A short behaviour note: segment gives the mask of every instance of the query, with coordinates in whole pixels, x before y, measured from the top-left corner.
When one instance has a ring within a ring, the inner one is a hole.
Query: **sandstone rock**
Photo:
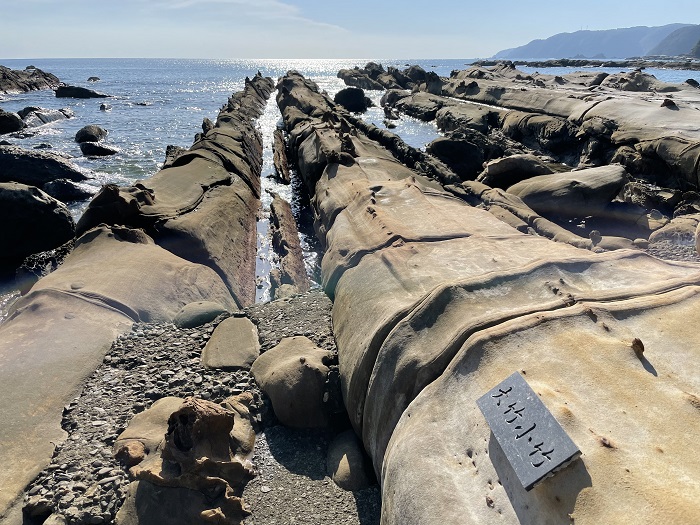
[[[202,362],[205,367],[223,369],[249,369],[260,354],[260,347],[257,330],[254,324],[246,317],[230,317],[218,324],[202,352]]]
[[[490,161],[486,166],[483,172],[476,180],[491,187],[497,188],[506,189],[521,181],[540,175],[550,174],[553,173],[552,169],[544,162],[536,156],[528,154],[522,155],[514,155]]]
[[[196,301],[198,302],[189,303],[183,306],[173,319],[173,323],[180,328],[191,328],[199,326],[212,321],[221,314],[228,313],[227,309],[220,304],[209,301]]]
[[[87,125],[82,128],[76,133],[75,138],[75,142],[79,143],[88,142],[99,142],[107,136],[107,131],[99,126],[95,125]]]
[[[351,422],[366,446],[382,485],[382,523],[558,523],[572,520],[603,524],[630,515],[647,522],[698,520],[698,487],[692,484],[683,492],[665,490],[681,474],[693,480],[700,471],[698,458],[687,459],[693,440],[685,431],[696,417],[697,395],[686,390],[695,372],[683,364],[698,357],[697,346],[687,343],[700,319],[699,264],[663,262],[634,249],[597,253],[513,230],[491,214],[468,204],[494,204],[521,214],[536,232],[550,230],[548,237],[569,236],[566,242],[592,249],[592,241],[555,228],[512,195],[470,180],[450,189],[463,200],[458,201],[390,159],[382,145],[394,142],[392,151],[402,149],[399,141],[337,113],[312,85],[292,73],[280,81],[279,101],[301,172],[311,191],[318,232],[327,245],[321,270],[325,288],[334,296],[333,317],[343,395]],[[583,452],[583,458],[528,492],[521,488],[474,401],[514,371],[521,372]],[[553,101],[528,88],[517,96],[520,104],[537,104],[567,119],[572,108],[597,112],[599,104],[565,96]],[[603,211],[624,182],[624,169],[606,166],[618,186],[614,193],[591,207]],[[487,88],[486,79],[480,89],[492,104],[511,91]],[[341,156],[349,135],[354,150],[351,160]],[[669,412],[679,417],[670,425]]]
[[[426,152],[437,157],[446,164],[463,180],[472,180],[476,178],[477,174],[481,172],[484,159],[484,150],[476,144],[467,140],[441,137],[428,144]]]
[[[364,489],[371,485],[371,478],[366,469],[367,460],[360,441],[351,429],[336,436],[329,446],[327,458],[327,473],[340,488],[350,491],[356,491]]]
[[[362,89],[375,90],[380,90],[385,89],[383,85],[377,81],[371,78],[364,72],[357,69],[341,69],[338,73],[338,78],[340,78],[344,81],[346,85],[357,87]]]
[[[545,215],[552,215],[560,217],[583,217],[602,213],[605,208],[620,191],[628,179],[628,174],[622,166],[615,165],[563,173],[533,177],[509,187],[508,192],[521,198],[525,204],[537,212]]]
[[[4,134],[11,133],[18,131],[25,127],[25,124],[22,119],[17,113],[7,112],[1,109],[0,110],[0,134]]]
[[[365,95],[363,89],[356,87],[348,87],[337,92],[334,98],[334,102],[342,106],[349,111],[357,113],[364,113],[372,103]]]
[[[281,286],[288,285],[285,293],[290,293],[289,287],[293,288],[294,293],[302,293],[310,290],[310,281],[307,274],[296,222],[292,212],[291,205],[276,194],[273,194],[273,200],[270,206],[271,210],[270,223],[273,250],[279,258],[279,272],[276,272],[276,278],[271,280],[271,293],[274,298],[280,298],[277,292]]]
[[[256,214],[259,206],[262,139],[254,124],[254,119],[261,114],[265,101],[274,86],[271,79],[256,75],[252,80],[247,78],[245,90],[233,95],[219,113],[215,127],[210,130],[187,151],[151,178],[126,188],[108,185],[94,198],[76,226],[80,233],[101,223],[126,225],[147,230],[160,245],[182,258],[211,268],[219,274],[240,306],[252,304],[255,299]]]
[[[11,182],[9,183],[0,183],[0,222],[3,226],[0,232],[0,265],[17,265],[29,255],[61,246],[73,238],[75,231],[75,225],[71,215],[66,206],[35,187]]]
[[[179,146],[173,145],[166,146],[165,159],[163,165],[163,169],[169,167],[183,154],[188,150]]]
[[[694,245],[696,242],[696,237],[697,225],[700,224],[700,214],[690,214],[673,218],[668,224],[653,232],[649,237],[649,242],[652,243],[660,241],[669,241],[676,244],[687,245]]]
[[[110,96],[108,95],[85,88],[76,86],[60,86],[55,90],[56,98],[78,98],[82,99],[93,98],[106,98]]]
[[[262,354],[253,364],[251,371],[263,391],[270,398],[275,414],[281,423],[287,426],[299,428],[322,427],[327,424],[328,419],[324,405],[324,397],[325,385],[329,370],[326,364],[327,352],[317,347],[307,337],[298,336],[282,339],[278,345]]]
[[[127,464],[131,464],[130,474],[138,482],[131,485],[127,499],[117,515],[117,523],[129,524],[140,523],[209,523],[238,524],[248,513],[241,498],[235,495],[254,474],[248,460],[236,455],[239,448],[233,429],[249,416],[248,409],[234,398],[225,406],[197,399],[162,398],[146,411],[136,415],[125,431],[118,438],[114,446],[115,456]],[[246,428],[246,442],[255,437],[249,423]],[[147,453],[141,461],[131,455],[134,450]]]

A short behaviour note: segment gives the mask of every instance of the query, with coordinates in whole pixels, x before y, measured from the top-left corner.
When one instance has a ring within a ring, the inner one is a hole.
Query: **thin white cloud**
[[[337,25],[319,21],[306,17],[302,16],[301,11],[298,6],[276,0],[162,0],[156,4],[165,8],[178,10],[206,4],[226,4],[237,7],[246,13],[260,18],[266,20],[273,20],[293,22],[328,30],[347,32],[345,28]]]

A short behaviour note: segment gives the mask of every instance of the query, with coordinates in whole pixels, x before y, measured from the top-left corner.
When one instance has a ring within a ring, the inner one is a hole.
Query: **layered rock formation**
[[[632,514],[640,522],[691,521],[700,519],[695,503],[700,495],[700,485],[691,481],[682,492],[665,490],[680,479],[697,480],[700,464],[688,454],[694,443],[686,431],[696,419],[698,387],[692,371],[682,363],[698,358],[688,327],[699,320],[700,265],[664,262],[632,250],[595,254],[592,241],[562,231],[562,244],[526,232],[511,225],[515,212],[536,224],[544,222],[515,195],[474,182],[459,183],[446,191],[431,175],[442,169],[439,164],[426,164],[397,137],[357,121],[322,95],[314,84],[292,71],[278,83],[278,99],[299,171],[311,193],[317,231],[326,248],[322,264],[323,285],[334,300],[333,321],[339,356],[342,390],[350,419],[370,455],[383,487],[382,523],[557,523],[574,518],[582,524],[623,521]],[[522,373],[583,452],[582,459],[529,492],[521,487],[474,401],[516,370]],[[538,94],[502,87],[461,89],[462,78],[454,78],[444,88],[453,96],[473,90],[491,104],[510,96],[534,105],[553,122],[568,121],[575,106],[593,119],[598,106],[609,104],[568,97],[538,98]],[[671,116],[660,121],[660,131],[633,127],[642,106],[647,117],[667,109],[624,98],[618,108],[609,105],[622,124],[652,141],[665,141],[664,126],[680,126],[680,134],[693,131]],[[470,206],[496,203],[512,217]],[[413,157],[414,171],[399,163],[391,152]],[[454,174],[444,173],[435,179],[453,180]]]
[[[251,305],[255,297],[255,268],[256,236],[255,217],[259,207],[262,148],[261,136],[254,126],[254,118],[259,116],[273,87],[271,80],[259,75],[247,81],[244,91],[233,96],[220,112],[215,125],[200,137],[191,148],[150,179],[125,188],[108,185],[96,196],[78,223],[79,234],[101,223],[126,225],[144,229],[161,246],[184,259],[208,266],[216,271],[225,282],[239,306]]]
[[[62,410],[76,394],[85,378],[94,370],[117,335],[128,330],[134,322],[173,322],[188,304],[215,304],[219,312],[234,311],[254,298],[255,215],[259,201],[260,140],[253,124],[273,86],[272,81],[259,76],[247,82],[245,91],[232,96],[219,115],[216,126],[206,133],[191,149],[149,181],[131,188],[106,187],[91,205],[78,226],[76,247],[57,270],[40,280],[27,294],[16,302],[7,320],[0,327],[0,419],[0,461],[5,466],[0,474],[0,516],[4,516],[22,490],[49,461],[56,446],[65,437],[60,425]],[[13,148],[3,147],[0,153],[10,159],[2,165],[24,162]]]

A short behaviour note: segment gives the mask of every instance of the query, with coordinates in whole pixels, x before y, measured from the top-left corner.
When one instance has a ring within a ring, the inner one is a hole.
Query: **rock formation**
[[[628,514],[647,522],[698,519],[698,484],[670,493],[662,488],[698,475],[700,464],[686,454],[693,440],[685,431],[696,418],[692,373],[683,363],[698,357],[695,348],[686,343],[693,320],[698,320],[700,265],[664,262],[631,249],[595,254],[593,242],[568,233],[560,243],[519,231],[498,215],[469,205],[488,202],[506,205],[535,224],[544,222],[517,197],[475,182],[464,182],[447,189],[426,175],[440,167],[407,169],[381,143],[411,154],[399,139],[358,124],[301,76],[291,71],[278,85],[278,99],[301,177],[312,192],[317,231],[327,249],[321,267],[324,288],[334,298],[333,323],[338,348],[343,395],[354,430],[361,436],[383,487],[382,523],[463,523],[568,521],[609,522]],[[528,493],[520,486],[474,401],[509,375],[520,371],[584,453],[581,459]],[[509,93],[533,103],[538,94],[494,89],[480,90],[493,103]],[[558,112],[553,124],[576,99],[557,98],[545,109]],[[623,107],[614,113],[632,130],[634,112]],[[549,139],[547,124],[536,124],[540,140]],[[452,90],[462,79],[454,79],[442,89]]]
[[[277,194],[273,194],[273,200],[271,204],[270,223],[273,250],[279,260],[279,267],[272,270],[270,274],[271,280],[271,293],[274,298],[278,298],[308,291],[310,287],[310,282],[307,274],[302,250],[299,240],[299,235],[290,204],[281,198]]]
[[[215,126],[208,131],[187,151],[150,179],[126,188],[107,186],[96,196],[78,223],[77,230],[81,233],[101,223],[122,224],[144,229],[163,247],[183,258],[213,268],[226,283],[239,306],[251,305],[255,297],[256,212],[259,206],[262,147],[260,134],[255,128],[253,119],[260,115],[273,86],[271,80],[259,75],[247,81],[245,90],[231,97],[219,114]]]
[[[273,134],[273,162],[277,178],[282,182],[290,185],[291,179],[286,151],[286,145],[282,130],[276,129]]]
[[[108,98],[109,95],[97,92],[93,90],[84,87],[63,85],[55,89],[55,94],[57,98],[77,98],[81,99],[96,98]]]
[[[4,134],[13,133],[20,130],[26,126],[22,119],[17,113],[9,112],[0,109],[0,134]]]
[[[61,84],[60,80],[55,76],[51,74],[34,67],[28,67],[24,70],[12,70],[4,66],[0,66],[0,93],[16,93],[46,89],[55,89]]]
[[[0,460],[6,467],[0,473],[0,516],[4,516],[27,484],[48,464],[56,446],[66,436],[60,425],[62,412],[86,377],[98,366],[113,340],[136,322],[172,323],[187,305],[214,304],[219,312],[235,312],[254,292],[255,218],[258,203],[261,145],[253,124],[273,86],[271,80],[258,76],[246,83],[246,91],[233,95],[220,113],[216,125],[173,165],[147,182],[130,188],[107,187],[96,197],[77,229],[78,238],[73,251],[56,271],[39,280],[26,295],[18,300],[0,329],[0,417],[4,423],[0,429]],[[30,173],[32,178],[48,182],[47,170],[58,178],[66,178],[66,162],[47,154],[6,146],[0,147],[1,178]],[[41,162],[42,171],[25,169]],[[218,515],[216,510],[205,515],[214,520]],[[187,214],[197,208],[196,218]]]
[[[229,525],[237,525],[249,514],[240,495],[243,485],[254,476],[249,456],[252,452],[255,436],[246,403],[251,401],[244,395],[227,399],[221,405],[198,399],[162,398],[148,410],[137,415],[117,440],[114,447],[115,454],[128,469],[133,480],[126,501],[117,514],[116,523],[122,525],[150,524],[154,523],[195,524],[219,523]]]

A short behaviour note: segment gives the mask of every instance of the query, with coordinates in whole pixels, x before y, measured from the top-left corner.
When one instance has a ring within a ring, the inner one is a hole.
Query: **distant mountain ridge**
[[[664,39],[647,54],[652,55],[662,55],[675,56],[687,54],[691,52],[696,44],[700,41],[700,24],[680,28],[670,34]]]
[[[674,32],[687,27],[695,27],[690,24],[679,23],[654,27],[640,26],[606,30],[584,30],[571,33],[560,33],[545,39],[534,40],[523,46],[500,51],[493,57],[500,59],[526,59],[589,57],[622,58],[646,55]],[[691,45],[686,52],[690,50]]]

